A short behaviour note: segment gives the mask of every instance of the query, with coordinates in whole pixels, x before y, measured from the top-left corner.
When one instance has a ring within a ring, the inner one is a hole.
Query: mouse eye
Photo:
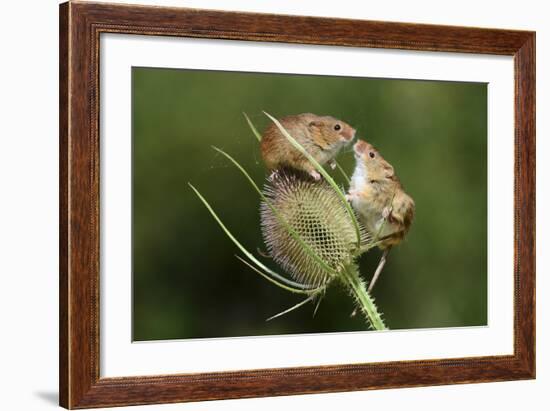
[[[374,158],[375,157],[375,153],[371,151],[370,153],[369,151],[369,154],[370,158]]]
[[[335,126],[334,124],[334,130],[339,131],[341,129],[341,125],[340,124],[336,124]]]

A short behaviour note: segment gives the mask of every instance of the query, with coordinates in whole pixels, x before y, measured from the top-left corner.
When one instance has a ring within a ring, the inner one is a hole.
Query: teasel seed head
[[[281,169],[273,172],[264,187],[264,194],[277,213],[264,201],[261,205],[261,225],[263,237],[271,257],[298,282],[316,286],[327,284],[335,276],[314,258],[309,251],[312,251],[331,268],[337,272],[352,263],[357,252],[357,236],[354,224],[342,200],[328,183],[323,179],[317,181],[306,173],[288,169]],[[287,223],[310,249],[308,250],[291,234],[281,219]],[[366,244],[371,240],[365,229],[361,226],[361,244]]]

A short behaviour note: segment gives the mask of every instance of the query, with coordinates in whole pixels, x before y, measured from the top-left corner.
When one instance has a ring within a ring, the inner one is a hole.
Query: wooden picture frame
[[[60,405],[67,408],[83,408],[329,392],[526,379],[535,378],[535,32],[352,20],[199,10],[193,9],[70,2],[60,5],[60,330]],[[100,378],[99,365],[100,340],[99,335],[99,231],[99,54],[101,33],[110,33],[240,40],[446,52],[477,53],[513,56],[515,76],[515,120],[514,355],[450,359],[406,361],[345,365],[287,368],[140,377]]]

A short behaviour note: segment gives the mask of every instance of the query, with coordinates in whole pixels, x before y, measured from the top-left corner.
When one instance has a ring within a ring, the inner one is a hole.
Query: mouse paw
[[[384,219],[388,219],[389,215],[390,216],[392,209],[391,207],[384,207],[384,209],[382,211],[382,216]]]
[[[313,180],[319,181],[321,178],[321,176],[317,171],[313,170],[314,171],[310,171],[309,174],[315,179]]]
[[[331,169],[333,170],[335,169],[337,165],[336,166],[336,161],[333,160],[328,163]]]

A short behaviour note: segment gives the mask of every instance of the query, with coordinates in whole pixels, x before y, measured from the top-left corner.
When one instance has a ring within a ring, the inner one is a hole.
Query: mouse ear
[[[322,122],[317,120],[313,120],[309,122],[308,126],[311,127],[320,127],[322,126]]]
[[[384,167],[384,173],[386,177],[386,178],[390,178],[394,176],[394,167],[389,164],[385,164]]]

